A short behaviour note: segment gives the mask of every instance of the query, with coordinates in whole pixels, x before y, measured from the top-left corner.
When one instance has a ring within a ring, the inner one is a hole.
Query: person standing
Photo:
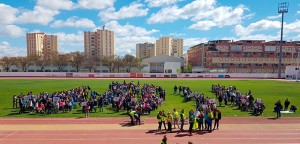
[[[173,118],[170,112],[169,112],[167,116],[167,119],[168,131],[170,134],[172,131],[172,122]]]
[[[162,111],[159,111],[158,115],[157,113],[158,126],[158,130],[156,131],[161,132],[162,122]]]
[[[184,128],[185,117],[184,110],[183,108],[180,114],[180,120],[181,124],[180,131],[184,131],[183,126]]]
[[[175,84],[174,88],[174,92],[173,95],[177,94],[177,86]]]
[[[215,123],[214,124],[214,129],[215,129],[217,125],[217,131],[219,127],[219,120],[221,120],[221,113],[219,109],[216,109],[214,112]]]
[[[290,100],[289,102],[288,97],[285,101],[284,106],[284,110],[287,111],[290,104]]]
[[[85,118],[88,118],[89,116],[89,112],[90,106],[86,103],[84,107],[85,113]]]
[[[16,108],[17,110],[17,101],[18,99],[16,95],[14,95],[13,98],[13,108]]]
[[[162,115],[161,119],[163,126],[164,124],[164,129],[167,130],[165,120],[167,116],[166,115],[163,109],[162,111]]]
[[[275,110],[277,115],[276,118],[280,118],[281,117],[281,113],[282,105],[280,100],[278,100],[275,104]]]
[[[161,144],[167,144],[167,136],[165,134],[161,142]]]
[[[195,118],[194,111],[191,109],[189,112],[189,134],[192,135],[192,132],[194,124]]]
[[[178,120],[179,122],[179,113],[178,112],[174,107],[173,111],[172,115],[173,113],[173,120],[174,130],[176,128],[175,125],[177,125],[178,130],[180,128],[179,125]]]
[[[198,126],[198,127],[200,131],[203,130],[204,130],[203,119],[204,121],[204,114],[201,110],[200,113],[197,118]]]

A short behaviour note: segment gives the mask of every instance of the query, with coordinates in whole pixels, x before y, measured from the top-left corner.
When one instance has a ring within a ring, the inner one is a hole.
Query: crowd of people
[[[31,92],[29,92],[25,95],[26,94],[14,95],[13,98],[13,108],[20,108],[19,114],[24,114],[26,111],[31,113],[33,112],[50,114],[57,113],[66,113],[71,111],[77,106],[82,107],[82,111],[85,115],[85,117],[89,117],[89,113],[97,111],[98,108],[100,112],[103,112],[103,106],[110,106],[118,113],[122,108],[129,113],[133,111],[138,115],[149,114],[154,110],[158,109],[158,106],[164,103],[166,96],[165,90],[162,87],[151,84],[146,84],[140,85],[140,83],[135,84],[133,80],[127,84],[125,80],[121,83],[112,81],[108,86],[108,90],[101,94],[97,92],[92,90],[89,86],[84,86],[76,88],[71,89],[66,91],[60,91],[52,93],[43,92],[35,95]]]
[[[222,114],[221,116],[221,112],[218,108],[214,108],[209,106],[202,105],[204,106],[200,108],[195,111],[192,109],[189,111],[187,115],[186,114],[184,109],[182,109],[179,113],[174,107],[173,112],[171,112],[165,113],[164,110],[160,111],[157,115],[158,127],[157,131],[158,133],[162,132],[162,131],[164,127],[165,132],[170,133],[172,133],[174,129],[178,129],[178,133],[186,131],[183,129],[186,122],[187,120],[189,124],[189,128],[188,131],[191,136],[194,131],[204,131],[211,132],[216,129],[218,130],[219,128],[219,121],[221,120]],[[213,124],[213,120],[214,122],[214,127]]]
[[[227,106],[229,101],[231,105],[235,105],[239,107],[237,108],[243,111],[252,111],[252,114],[255,115],[259,115],[263,114],[264,110],[265,110],[265,106],[262,100],[262,99],[257,98],[255,99],[252,94],[250,89],[247,93],[244,94],[240,92],[237,88],[238,87],[232,86],[226,87],[219,84],[215,85],[213,85],[211,86],[211,90],[215,95],[218,101],[220,107],[221,106],[222,106],[224,102],[224,105]]]

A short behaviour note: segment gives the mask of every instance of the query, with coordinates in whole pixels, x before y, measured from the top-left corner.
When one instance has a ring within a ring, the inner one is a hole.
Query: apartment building
[[[175,39],[171,37],[163,37],[156,40],[156,55],[169,55],[177,57],[181,57],[183,53],[183,39]]]
[[[115,33],[112,31],[111,31],[103,29],[99,29],[94,32],[89,32],[91,31],[85,32],[84,33],[84,53],[89,57],[95,57],[99,58],[103,56],[109,56],[116,55],[116,43],[115,38],[116,40]]]
[[[141,59],[148,58],[152,57],[156,55],[156,51],[155,44],[149,43],[138,43],[140,44],[136,44],[136,58]]]
[[[28,33],[26,34],[27,44],[27,56],[41,56],[45,58],[51,58],[54,53],[58,53],[58,49],[57,36],[55,35],[47,35],[44,33]]]
[[[272,41],[266,42],[263,40],[243,40],[239,41],[223,40],[217,40],[215,41],[210,41],[207,43],[207,47],[205,47],[205,66],[208,72],[218,72],[241,73],[277,73],[278,71],[280,43],[279,41]],[[298,54],[300,51],[300,42],[283,42],[282,55],[282,62],[281,69],[283,74],[287,65],[295,65],[297,61]],[[190,55],[199,55],[195,57],[203,58],[200,50],[198,51],[193,50],[189,50]],[[199,66],[199,62],[194,64]],[[190,62],[193,63],[193,61]]]
[[[198,66],[205,67],[206,65],[206,60],[205,62],[206,56],[206,54],[208,49],[208,45],[203,43],[196,45],[191,47],[187,52],[188,58],[188,64],[191,64],[193,67]]]

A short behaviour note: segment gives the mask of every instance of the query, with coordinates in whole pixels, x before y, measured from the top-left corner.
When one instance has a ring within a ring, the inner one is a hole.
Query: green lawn
[[[167,112],[172,111],[173,107],[179,110],[183,108],[188,110],[192,108],[195,109],[195,101],[184,102],[183,97],[178,95],[173,95],[173,88],[175,84],[190,87],[192,91],[198,91],[205,94],[205,96],[214,98],[215,97],[210,90],[212,84],[220,84],[225,86],[234,85],[243,93],[247,92],[251,89],[254,98],[261,98],[265,104],[266,108],[263,117],[274,117],[276,113],[272,113],[275,102],[280,99],[283,102],[288,97],[292,104],[296,105],[299,110],[300,106],[300,102],[299,98],[300,94],[300,83],[265,80],[191,80],[181,80],[172,79],[168,80],[134,80],[135,82],[139,81],[141,83],[150,83],[161,86],[166,90],[167,95],[165,104],[158,108],[160,110],[164,110]],[[108,85],[112,80],[95,80],[91,79],[85,80],[75,80],[73,79],[67,80],[17,80],[0,80],[0,117],[82,117],[83,115],[78,108],[69,113],[47,115],[45,114],[28,113],[20,115],[18,113],[19,109],[12,109],[12,97],[14,94],[19,95],[21,92],[26,93],[31,90],[35,94],[41,92],[46,92],[51,93],[55,91],[66,90],[81,86],[89,86],[93,89],[101,93],[108,89]],[[228,117],[245,117],[252,115],[247,112],[241,112],[240,110],[236,110],[237,106],[230,106],[221,107],[222,115]],[[126,115],[124,110],[117,113],[107,107],[101,112],[91,113],[90,117],[117,117]],[[299,117],[300,113],[297,112],[293,114],[284,114],[283,117]],[[154,111],[150,116],[155,116],[158,111]],[[123,82],[123,80],[119,80],[119,82]]]

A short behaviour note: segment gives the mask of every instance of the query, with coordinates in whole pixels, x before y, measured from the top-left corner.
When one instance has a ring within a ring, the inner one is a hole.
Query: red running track
[[[177,133],[167,133],[157,134],[155,128],[149,129],[132,129],[130,130],[121,128],[117,130],[78,130],[74,131],[66,130],[62,127],[58,130],[45,130],[37,131],[27,130],[23,131],[13,130],[0,130],[0,144],[66,144],[64,143],[74,144],[136,144],[140,143],[145,144],[159,144],[163,135],[167,134],[168,140],[168,144],[187,144],[188,141],[192,141],[195,144],[273,144],[300,144],[300,118],[285,118],[274,120],[275,119],[259,118],[224,118],[221,123],[220,130],[216,130],[211,133],[199,132],[195,132],[193,136],[189,136],[187,132]],[[14,125],[14,126],[19,125],[21,126],[35,124],[38,126],[49,125],[63,124],[67,125],[72,124],[118,124],[126,122],[129,119],[123,118],[100,118],[78,119],[57,118],[49,119],[10,119],[0,119],[0,129],[5,126]],[[150,123],[155,124],[155,118],[147,118],[143,120],[146,124]],[[246,129],[240,129],[230,126],[237,125],[242,127],[246,127]],[[265,128],[266,125],[271,125],[272,127]],[[252,128],[254,124],[256,127]]]

